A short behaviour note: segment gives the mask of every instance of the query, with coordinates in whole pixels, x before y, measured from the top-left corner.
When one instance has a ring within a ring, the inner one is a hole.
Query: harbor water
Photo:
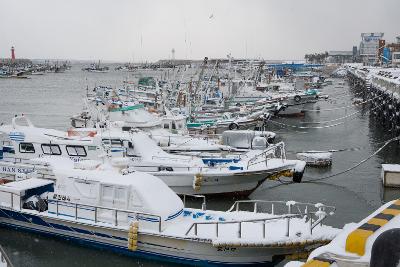
[[[336,79],[333,84],[322,88],[322,94],[330,96],[328,100],[321,100],[317,103],[309,106],[309,110],[304,117],[273,119],[282,124],[270,123],[270,130],[276,132],[279,140],[285,141],[288,158],[295,158],[295,152],[315,150],[321,151],[340,150],[333,153],[333,165],[328,168],[307,168],[301,184],[288,184],[284,181],[267,181],[250,196],[251,199],[274,200],[294,200],[304,202],[319,202],[336,206],[336,215],[328,220],[328,224],[338,227],[350,222],[356,222],[368,215],[383,203],[400,196],[400,190],[382,188],[380,177],[381,163],[396,163],[396,156],[399,152],[399,143],[392,143],[379,153],[358,167],[339,175],[333,175],[350,168],[376,151],[384,142],[392,137],[390,132],[385,131],[370,117],[368,106],[351,106],[355,92],[351,90],[347,84],[339,85],[340,80]],[[49,73],[27,79],[0,79],[0,123],[10,123],[12,117],[17,114],[26,114],[36,126],[60,129],[67,129],[70,125],[70,116],[80,111],[83,105],[82,99],[86,92],[96,85],[108,85],[114,87],[121,85],[123,80],[130,79],[133,73],[113,71],[106,73],[95,73],[81,72],[81,65],[73,65],[72,69],[64,73]],[[36,234],[26,233],[0,228],[0,242],[15,266],[150,266],[171,266],[175,264],[132,258],[90,248],[82,247],[66,240],[43,237]],[[212,209],[227,210],[233,202],[232,198],[208,199],[207,208]],[[331,178],[312,181],[331,175]]]

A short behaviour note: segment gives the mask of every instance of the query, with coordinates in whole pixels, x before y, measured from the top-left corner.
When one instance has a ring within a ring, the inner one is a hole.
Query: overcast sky
[[[230,52],[235,59],[245,57],[271,59],[302,59],[305,53],[334,50],[351,50],[353,45],[359,45],[361,32],[384,32],[386,41],[394,41],[395,36],[400,35],[400,0],[111,0],[0,0],[0,57],[10,57],[10,46],[15,45],[17,57],[30,58],[77,59],[127,61],[152,61],[163,58],[171,58],[171,49],[175,49],[175,59],[200,59],[204,57],[226,57]]]

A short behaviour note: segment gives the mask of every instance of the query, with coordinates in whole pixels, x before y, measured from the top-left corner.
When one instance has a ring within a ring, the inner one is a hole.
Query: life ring
[[[294,96],[294,101],[296,102],[300,102],[301,101],[301,97],[299,95],[295,95],[297,96]]]
[[[228,130],[232,130],[239,129],[239,125],[235,123],[231,123],[228,128],[230,129]]]

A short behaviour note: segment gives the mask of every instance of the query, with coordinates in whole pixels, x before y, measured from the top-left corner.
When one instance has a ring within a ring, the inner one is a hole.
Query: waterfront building
[[[367,65],[372,65],[376,63],[377,63],[378,59],[379,41],[383,38],[384,34],[385,33],[377,32],[375,33],[361,33],[361,40],[359,50],[359,54],[361,62]]]

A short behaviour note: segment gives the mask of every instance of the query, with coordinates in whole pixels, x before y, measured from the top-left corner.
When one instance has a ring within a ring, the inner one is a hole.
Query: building
[[[383,39],[384,33],[380,33],[378,32],[376,33],[361,33],[361,40],[359,50],[359,55],[361,62],[367,65],[372,65],[377,64],[378,60],[379,40]]]
[[[387,47],[390,51],[391,58],[392,62],[392,64],[396,66],[400,66],[400,36],[396,37],[396,43],[388,44]]]
[[[339,63],[341,64],[346,63],[350,63],[354,62],[354,55],[353,51],[329,51],[327,61],[330,63]]]
[[[400,52],[393,52],[392,55],[392,64],[399,67],[400,65]]]

